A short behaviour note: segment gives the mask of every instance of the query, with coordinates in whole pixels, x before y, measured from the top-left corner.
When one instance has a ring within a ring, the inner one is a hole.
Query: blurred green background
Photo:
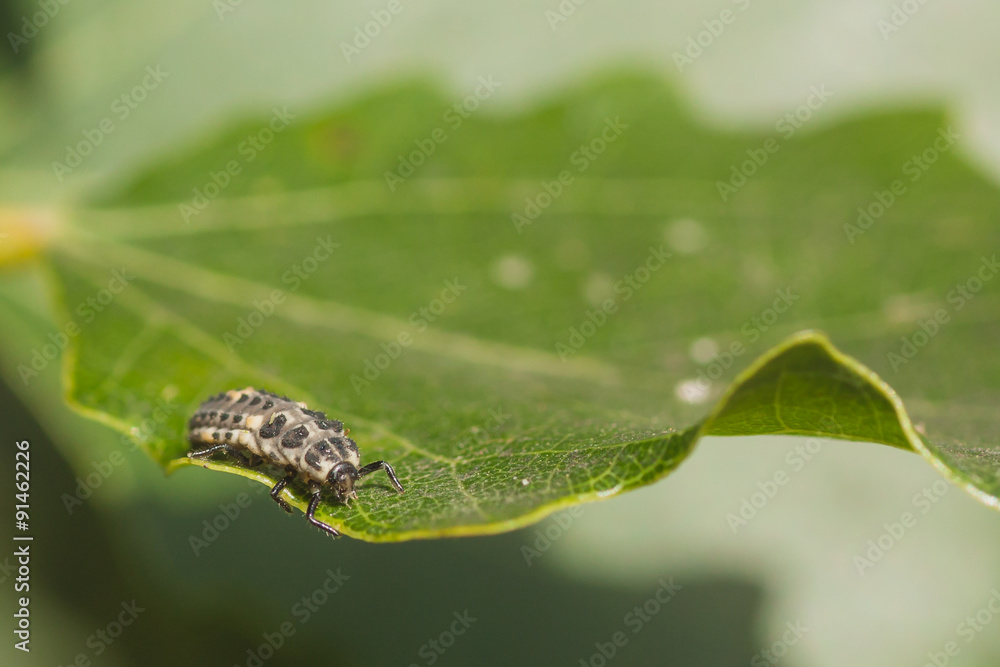
[[[713,439],[667,481],[609,502],[585,506],[564,530],[553,517],[536,526],[497,537],[381,545],[329,540],[276,510],[259,488],[219,474],[209,489],[191,469],[166,479],[148,456],[123,444],[118,434],[73,415],[57,403],[58,379],[53,373],[24,393],[3,389],[2,439],[32,441],[34,652],[27,658],[3,643],[2,664],[69,665],[81,652],[102,665],[241,665],[286,620],[297,630],[264,664],[440,665],[578,665],[625,626],[622,619],[670,577],[684,588],[612,659],[615,665],[746,665],[782,636],[788,623],[802,622],[810,630],[778,660],[783,665],[922,665],[999,586],[1000,521],[995,513],[953,487],[908,537],[862,578],[850,559],[940,477],[916,456],[863,444],[831,442],[747,531],[734,535],[723,518],[778,467],[796,443],[788,439]],[[62,202],[127,178],[130,169],[197,142],[235,119],[261,115],[278,103],[306,112],[354,99],[387,83],[419,76],[458,94],[491,73],[504,85],[484,114],[510,114],[547,100],[595,73],[628,66],[671,79],[703,121],[724,128],[769,128],[814,85],[826,85],[836,94],[807,129],[813,131],[861,113],[912,107],[946,109],[960,129],[962,154],[995,181],[1000,169],[999,5],[986,2],[925,3],[895,31],[879,30],[895,3],[583,2],[562,23],[549,23],[560,3],[515,2],[481,7],[455,2],[409,4],[348,63],[341,45],[388,3],[224,3],[72,2],[0,4],[2,34],[19,33],[43,3],[59,9],[18,51],[0,47],[0,203]],[[107,104],[156,64],[171,74],[70,177],[59,183],[49,163],[106,113]],[[124,463],[71,515],[60,498],[102,461],[78,460],[64,443],[75,438],[96,438],[124,455]],[[738,9],[737,19],[680,72],[673,56],[725,9]],[[1000,657],[999,619],[949,664],[994,666]],[[145,610],[101,655],[87,639],[134,599]],[[189,541],[243,492],[254,500],[197,556]],[[292,608],[338,569],[350,578],[304,625]],[[477,619],[440,657],[429,647],[464,612]],[[547,529],[559,538],[528,567],[521,549]],[[0,555],[5,618],[14,608],[7,548]],[[10,475],[3,474],[1,513],[9,517]],[[45,296],[33,276],[27,289],[38,289],[38,317],[45,318]],[[139,485],[143,502],[125,504]]]

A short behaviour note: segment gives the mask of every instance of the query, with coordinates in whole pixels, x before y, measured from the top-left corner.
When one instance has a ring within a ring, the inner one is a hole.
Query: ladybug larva
[[[324,486],[330,486],[337,502],[346,503],[357,496],[354,485],[359,478],[379,470],[384,470],[397,491],[402,494],[403,489],[391,465],[382,460],[360,467],[360,457],[356,442],[345,436],[348,432],[341,421],[327,418],[324,413],[308,409],[305,403],[297,402],[270,392],[248,388],[219,393],[203,402],[188,422],[188,438],[193,447],[188,456],[192,458],[207,458],[218,452],[225,452],[242,467],[255,467],[265,462],[285,468],[286,476],[271,489],[270,495],[285,511],[292,512],[291,506],[278,494],[298,475],[306,481],[313,493],[306,514],[309,522],[336,537],[341,533],[314,517]]]

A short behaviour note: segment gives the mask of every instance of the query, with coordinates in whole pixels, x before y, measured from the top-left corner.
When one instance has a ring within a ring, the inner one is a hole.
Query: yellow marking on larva
[[[205,430],[200,435],[202,441],[208,443],[213,442],[212,432]]]
[[[250,430],[254,430],[261,426],[263,422],[263,417],[260,415],[254,415],[247,418],[245,423]]]
[[[245,446],[249,444],[251,436],[251,433],[247,431],[240,431],[238,437],[238,441],[240,445]]]
[[[239,390],[231,390],[227,392],[227,396],[232,400],[236,400],[243,392]]]

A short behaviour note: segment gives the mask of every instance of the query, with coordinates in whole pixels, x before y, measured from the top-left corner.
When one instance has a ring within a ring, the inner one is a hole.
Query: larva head
[[[357,498],[356,492],[354,489],[354,483],[360,477],[357,468],[350,462],[345,461],[338,464],[332,468],[327,478],[327,482],[330,486],[337,501],[341,503],[346,503],[348,499]]]

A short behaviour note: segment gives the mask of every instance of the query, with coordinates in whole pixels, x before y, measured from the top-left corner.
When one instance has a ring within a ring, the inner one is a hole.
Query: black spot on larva
[[[253,406],[259,404],[262,400],[260,396],[255,396],[251,401],[249,405]]]
[[[308,450],[304,457],[304,461],[311,467],[319,471],[322,467],[320,463],[320,458],[317,452],[312,449]]]
[[[223,412],[224,413],[220,413],[220,421],[225,421],[229,419],[230,415],[231,414],[227,413]]]
[[[220,439],[220,433],[219,431],[216,431],[212,432],[212,437],[214,441],[218,442]]]
[[[268,410],[274,406],[274,402],[270,400],[266,400],[263,406],[262,407],[263,410]]]
[[[281,446],[287,448],[296,448],[302,445],[309,432],[306,426],[300,424],[300,426],[285,433],[281,439]]]
[[[286,423],[286,418],[284,414],[280,414],[270,423],[262,426],[259,431],[259,436],[262,438],[271,438],[277,436]]]
[[[229,431],[228,430],[225,434],[224,439],[227,440],[231,440],[233,437],[233,432]]]
[[[249,397],[247,394],[241,394],[241,395],[237,400],[236,402],[239,403],[247,401]]]
[[[350,449],[347,444],[347,439],[342,437],[334,437],[327,440],[341,460],[346,460],[350,454]]]
[[[210,419],[214,419],[218,416],[218,412],[216,411],[211,411],[209,414]]]
[[[239,423],[242,419],[242,415],[236,414],[237,415],[233,415],[232,419],[233,423]]]
[[[335,420],[321,420],[316,423],[317,427],[322,430],[330,430],[341,431],[343,427],[342,421]]]
[[[318,419],[325,419],[326,415],[322,412],[303,408],[302,411],[305,414],[311,417]]]

